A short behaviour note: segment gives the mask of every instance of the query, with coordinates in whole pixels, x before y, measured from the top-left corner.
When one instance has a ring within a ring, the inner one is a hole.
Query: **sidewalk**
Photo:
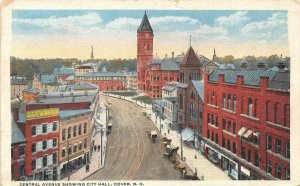
[[[231,180],[231,178],[224,172],[220,169],[214,165],[200,153],[200,152],[193,148],[185,145],[184,143],[183,145],[183,157],[185,157],[187,166],[188,166],[194,173],[196,168],[197,170],[198,176],[200,179],[203,175],[204,180]],[[162,126],[161,133],[164,137],[166,133],[166,136],[170,139],[172,139],[171,146],[174,147],[179,147],[178,154],[181,157],[180,138],[179,134],[175,131],[170,129],[170,133],[168,134],[169,125],[167,124],[171,122],[166,119],[163,121],[162,119],[161,122]],[[147,110],[147,115],[151,114],[151,119],[158,129],[159,131],[160,127],[159,129],[160,120],[158,116],[156,120],[156,118],[155,113],[151,110]],[[195,159],[195,154],[197,157],[197,159]]]
[[[96,133],[93,139],[95,140],[95,144],[98,148],[98,144],[100,146],[100,150],[93,151],[90,161],[89,167],[89,171],[87,173],[86,171],[86,167],[85,165],[76,171],[71,174],[70,175],[70,180],[83,180],[94,173],[102,168],[103,168],[105,161],[106,148],[107,140],[106,132],[103,132],[102,141],[103,148],[102,151],[103,155],[102,160],[102,165],[101,162],[101,132],[97,131],[97,127],[96,129],[95,127]],[[99,120],[104,127],[105,127],[106,118],[105,107],[101,107],[101,108],[97,115],[99,114],[100,117]],[[65,178],[61,180],[68,180],[68,177],[65,177]]]

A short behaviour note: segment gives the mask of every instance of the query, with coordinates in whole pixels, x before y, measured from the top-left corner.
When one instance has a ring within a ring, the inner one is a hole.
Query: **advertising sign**
[[[37,110],[27,111],[25,115],[26,119],[31,119],[40,118],[53,116],[57,116],[59,112],[60,111],[56,108],[50,108],[48,109],[43,109]]]

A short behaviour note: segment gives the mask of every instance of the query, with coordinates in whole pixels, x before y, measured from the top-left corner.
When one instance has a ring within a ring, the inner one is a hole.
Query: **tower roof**
[[[186,54],[182,60],[180,65],[201,65],[201,63],[195,52],[192,47],[189,47],[189,48]]]
[[[142,21],[137,31],[138,33],[143,32],[149,32],[153,33],[153,31],[147,16],[146,12],[146,10]]]

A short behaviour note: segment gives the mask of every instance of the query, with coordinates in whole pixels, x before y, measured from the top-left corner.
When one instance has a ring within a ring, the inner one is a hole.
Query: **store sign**
[[[32,119],[46,117],[57,116],[59,112],[60,111],[56,108],[51,108],[47,109],[43,109],[37,110],[27,111],[25,115],[26,119]]]

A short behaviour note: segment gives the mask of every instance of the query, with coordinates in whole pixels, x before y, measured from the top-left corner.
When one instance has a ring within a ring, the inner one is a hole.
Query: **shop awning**
[[[248,138],[253,132],[253,131],[249,129],[244,136],[246,138]]]
[[[257,137],[258,139],[260,134],[259,132],[258,132],[254,132],[253,135]]]
[[[185,141],[193,141],[194,139],[194,133],[193,129],[189,128],[186,128],[182,130],[182,140]]]
[[[246,129],[247,128],[243,127],[238,131],[238,135],[241,136],[243,135],[246,130]]]

